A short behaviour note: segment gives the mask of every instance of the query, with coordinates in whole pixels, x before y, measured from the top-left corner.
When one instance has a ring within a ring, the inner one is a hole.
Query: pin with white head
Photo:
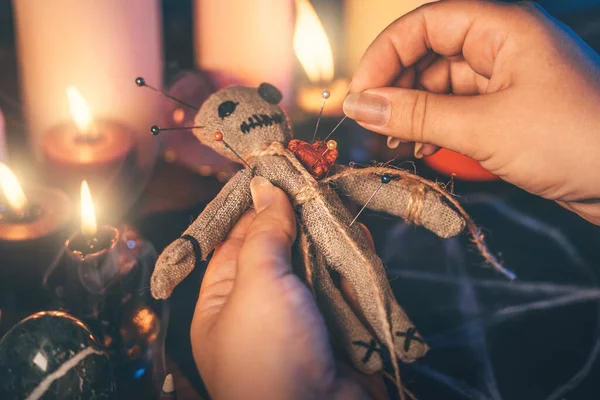
[[[327,99],[329,99],[331,94],[329,90],[324,90],[321,94],[322,100],[323,98],[322,103],[318,117],[315,128],[312,141],[311,143],[314,143],[316,139],[319,126]]]
[[[337,142],[334,140],[329,140],[327,143],[327,148],[317,159],[310,168],[314,168],[321,159],[325,156],[327,152],[337,149]]]

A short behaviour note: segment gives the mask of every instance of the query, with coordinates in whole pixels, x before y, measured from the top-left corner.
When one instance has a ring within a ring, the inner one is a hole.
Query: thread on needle
[[[136,78],[135,82],[138,87],[146,87],[172,100],[178,103],[194,110],[195,111],[199,111],[199,108],[186,102],[176,98],[146,83],[144,78],[143,77],[140,77]]]
[[[246,162],[246,160],[237,153],[223,138],[223,134],[220,132],[215,132],[214,135],[214,140],[217,141],[222,142],[239,160],[251,171],[252,171],[252,167]]]
[[[321,94],[322,99],[323,99],[318,118],[316,124],[314,132],[312,141],[311,143],[315,142],[319,126],[322,116],[326,101],[330,96],[330,91],[328,90],[324,90]]]
[[[388,184],[391,180],[391,176],[387,174],[385,174],[381,176],[381,182],[380,184],[369,198],[355,217],[349,225],[350,226],[352,226],[374,197],[383,186],[384,184]]]
[[[327,136],[324,140],[325,141],[331,137],[333,133],[337,130],[342,123],[346,120],[347,116],[344,116],[339,122]]]

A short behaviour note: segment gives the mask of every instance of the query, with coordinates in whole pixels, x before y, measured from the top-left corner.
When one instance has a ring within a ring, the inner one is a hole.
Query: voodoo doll
[[[204,260],[226,237],[236,222],[251,206],[250,181],[254,175],[262,176],[287,193],[294,206],[298,220],[299,238],[295,245],[304,269],[303,277],[313,291],[331,333],[343,347],[357,369],[366,373],[392,369],[399,380],[397,359],[409,363],[425,355],[428,347],[394,297],[382,262],[371,248],[364,231],[356,224],[352,224],[352,216],[343,204],[340,195],[360,205],[396,216],[426,228],[444,239],[459,234],[465,226],[464,216],[448,205],[435,189],[438,185],[401,170],[381,167],[351,168],[333,164],[337,155],[335,148],[319,141],[312,144],[293,139],[290,121],[279,106],[282,96],[278,89],[264,82],[259,88],[235,86],[218,91],[206,100],[196,116],[194,133],[201,142],[234,161],[244,160],[245,169],[238,172],[184,233],[164,250],[158,260],[151,281],[151,292],[155,298],[164,299],[169,297],[175,287],[191,272],[198,261]],[[339,276],[348,282],[354,293],[360,310],[353,308],[345,299],[339,286]]]

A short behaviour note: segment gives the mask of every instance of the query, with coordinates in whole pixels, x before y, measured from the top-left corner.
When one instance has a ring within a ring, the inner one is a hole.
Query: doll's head
[[[224,140],[238,153],[244,157],[265,143],[269,144],[275,142],[287,143],[291,137],[291,130],[290,123],[285,113],[278,105],[282,98],[281,92],[271,84],[263,83],[258,88],[237,86],[230,87],[220,90],[207,99],[196,116],[195,124],[204,128],[194,130],[194,133],[202,143],[210,147],[221,154],[237,162],[240,160],[221,142],[214,140],[214,132],[221,132]]]

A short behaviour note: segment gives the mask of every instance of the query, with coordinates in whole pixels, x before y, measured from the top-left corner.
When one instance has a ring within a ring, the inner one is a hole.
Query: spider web
[[[478,223],[488,229],[487,235],[503,253],[504,262],[520,277],[514,282],[509,282],[485,268],[464,237],[443,240],[425,230],[401,222],[393,226],[381,250],[395,294],[431,347],[430,353],[423,359],[413,364],[403,366],[404,380],[418,398],[471,399],[526,399],[530,400],[595,399],[600,391],[600,384],[590,377],[600,372],[600,291],[597,280],[598,272],[582,254],[579,231],[570,240],[562,231],[574,231],[573,225],[565,224],[562,210],[549,215],[538,215],[513,206],[506,199],[489,195],[468,196],[468,207]],[[587,226],[594,233],[598,236],[598,228]]]

